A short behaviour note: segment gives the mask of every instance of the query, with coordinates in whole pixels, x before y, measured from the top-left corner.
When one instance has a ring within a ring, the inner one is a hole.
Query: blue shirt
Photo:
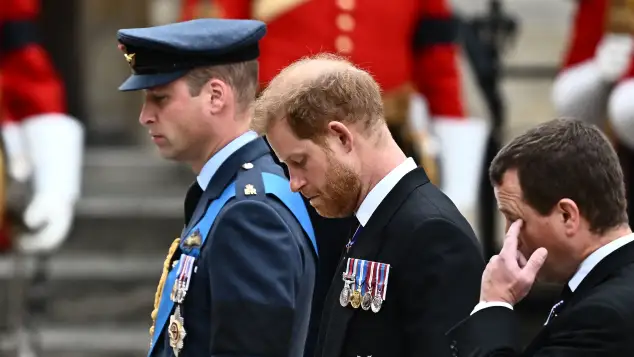
[[[248,131],[232,141],[211,157],[203,167],[200,173],[197,177],[197,181],[200,187],[204,190],[206,190],[208,184],[211,180],[224,161],[234,153],[245,145],[258,137],[257,133],[253,131]]]

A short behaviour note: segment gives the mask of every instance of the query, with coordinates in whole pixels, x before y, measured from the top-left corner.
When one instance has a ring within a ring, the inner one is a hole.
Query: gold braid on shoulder
[[[161,277],[156,290],[153,311],[151,312],[152,324],[150,331],[150,338],[152,338],[155,329],[157,316],[162,294],[164,287],[169,271],[170,265],[172,258],[179,246],[180,242],[180,238],[176,238],[173,242],[170,247],[166,258],[163,264],[163,268]]]

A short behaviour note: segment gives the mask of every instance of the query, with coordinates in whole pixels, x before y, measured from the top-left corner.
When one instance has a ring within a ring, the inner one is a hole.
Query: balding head
[[[255,130],[262,134],[266,134],[269,128],[279,120],[286,120],[297,138],[319,141],[327,131],[329,122],[338,121],[346,125],[355,126],[366,132],[377,125],[384,124],[383,111],[380,88],[370,74],[356,67],[345,59],[329,54],[323,54],[300,60],[282,70],[269,84],[256,103],[253,125]]]

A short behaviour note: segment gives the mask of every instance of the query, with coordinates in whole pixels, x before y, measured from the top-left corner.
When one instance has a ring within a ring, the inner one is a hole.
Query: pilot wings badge
[[[183,247],[187,249],[191,249],[200,247],[202,243],[202,237],[199,230],[197,229],[186,238],[183,243]]]

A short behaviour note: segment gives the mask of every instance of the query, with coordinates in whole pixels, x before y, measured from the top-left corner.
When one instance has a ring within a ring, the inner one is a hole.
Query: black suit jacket
[[[353,248],[342,257],[326,299],[316,351],[317,357],[368,357],[443,357],[452,355],[444,333],[468,314],[479,299],[480,281],[484,266],[483,258],[473,230],[451,201],[439,190],[430,183],[423,169],[419,168],[405,175],[381,203],[359,235]],[[378,313],[340,306],[339,295],[343,286],[342,274],[348,257],[391,264],[386,300]]]
[[[536,357],[617,357],[634,356],[634,243],[629,243],[604,258],[585,278],[574,292],[563,298],[563,303],[556,314],[529,345],[523,351],[519,343],[518,318],[512,310],[502,307],[485,308],[466,319],[449,332],[455,356],[482,357],[486,356],[507,357],[515,356]]]

